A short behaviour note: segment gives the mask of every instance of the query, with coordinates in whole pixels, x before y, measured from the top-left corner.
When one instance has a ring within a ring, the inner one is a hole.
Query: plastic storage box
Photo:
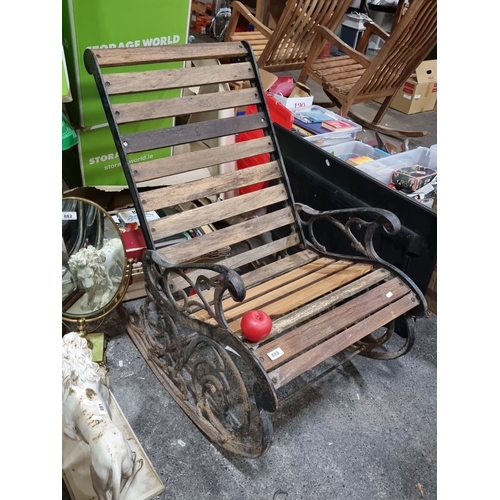
[[[356,138],[356,134],[362,130],[362,126],[327,109],[316,105],[292,110],[294,114],[294,123],[300,127],[314,134],[303,139],[323,148],[345,142],[354,141]],[[342,121],[350,126],[347,128],[340,128],[334,131],[327,131],[321,125],[321,121]],[[308,117],[312,117],[311,121],[305,121]]]
[[[356,167],[363,164],[389,156],[389,154],[381,150],[372,147],[359,141],[350,141],[337,144],[338,145],[324,147],[323,149],[340,159]]]
[[[420,147],[413,150],[389,156],[383,159],[373,161],[369,163],[363,164],[358,167],[361,170],[382,182],[390,184],[392,171],[415,165],[432,168],[437,171],[437,161],[435,161],[436,154],[431,154],[430,148]]]

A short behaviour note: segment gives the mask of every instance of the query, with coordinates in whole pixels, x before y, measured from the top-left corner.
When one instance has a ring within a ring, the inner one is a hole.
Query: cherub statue
[[[64,335],[62,345],[62,392],[64,432],[71,439],[82,440],[90,446],[91,457],[90,472],[93,487],[99,500],[118,500],[124,496],[135,476],[143,466],[143,459],[137,460],[122,432],[112,420],[109,405],[109,392],[106,375],[102,372],[98,364],[92,361],[92,352],[85,339],[75,332]]]
[[[82,298],[81,307],[90,309],[92,311],[97,310],[107,305],[113,296],[114,286],[116,282],[120,282],[123,276],[124,262],[124,252],[123,245],[120,239],[114,238],[107,241],[100,250],[90,245],[81,249],[69,258],[68,263],[69,269],[77,286],[86,292],[85,296]]]

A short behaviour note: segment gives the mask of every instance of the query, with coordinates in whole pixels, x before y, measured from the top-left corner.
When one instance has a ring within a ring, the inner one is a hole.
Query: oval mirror
[[[125,248],[119,228],[108,213],[96,203],[80,198],[62,198],[62,302],[63,318],[72,321],[98,319],[107,314],[119,304],[126,290],[127,284],[127,261]]]

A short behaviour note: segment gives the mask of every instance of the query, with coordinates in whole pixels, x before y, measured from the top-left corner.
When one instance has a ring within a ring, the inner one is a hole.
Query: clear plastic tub
[[[435,167],[431,167],[431,163],[434,159],[434,155],[431,155],[431,150],[428,148],[420,147],[413,150],[388,156],[385,158],[361,165],[358,168],[384,183],[389,184],[391,177],[393,171],[399,169],[416,165],[437,169],[437,161]]]
[[[316,134],[304,139],[320,147],[325,147],[341,143],[355,140],[356,134],[362,130],[362,126],[352,121],[337,114],[330,110],[317,105],[313,105],[305,108],[300,108],[292,110],[294,114],[294,120],[297,125]],[[345,128],[341,127],[334,131],[328,132],[324,132],[325,129],[321,127],[321,121],[340,121],[348,124],[349,128]]]
[[[437,143],[436,145],[432,145],[430,148],[430,156],[429,167],[432,168],[437,171]]]
[[[337,145],[324,147],[323,149],[338,158],[356,167],[362,164],[378,159],[385,158],[389,154],[358,141],[341,142]]]

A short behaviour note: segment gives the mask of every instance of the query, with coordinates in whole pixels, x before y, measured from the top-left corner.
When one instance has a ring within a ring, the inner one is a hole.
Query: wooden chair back
[[[276,27],[269,38],[269,30],[265,34],[269,40],[262,46],[262,40],[257,32],[242,34],[235,33],[230,39],[247,37],[256,53],[259,68],[272,72],[276,72],[301,69],[310,51],[316,32],[316,26],[322,25],[334,30],[338,27],[351,2],[347,0],[331,0],[327,2],[320,0],[289,0],[286,5],[277,23]],[[259,44],[254,47],[255,41]]]
[[[192,262],[208,256],[217,256],[217,261],[232,268],[244,266],[259,267],[261,260],[300,243],[304,239],[292,209],[290,188],[283,167],[283,163],[268,110],[257,66],[248,43],[229,42],[213,44],[196,44],[140,49],[89,49],[84,56],[87,69],[95,76],[97,85],[107,108],[107,116],[115,143],[149,249],[156,249],[173,263]],[[155,99],[155,92],[215,86],[236,81],[247,81],[250,87],[236,90],[190,93],[168,99]],[[164,239],[218,223],[223,226],[227,220],[227,226],[214,232],[208,231],[174,245],[162,246]],[[131,126],[169,117],[179,117],[175,127],[129,132]],[[141,158],[154,156],[154,151],[180,145],[188,146],[179,154],[134,163],[132,154],[140,153]],[[226,171],[220,166],[259,156],[262,163],[247,169]],[[169,209],[177,212],[157,220],[147,220],[146,212]],[[229,59],[233,62],[209,70],[202,65],[203,60]],[[173,63],[195,61],[175,69],[158,69],[158,64]],[[234,110],[254,106],[255,113],[234,116]],[[169,179],[173,176],[185,176],[189,174],[191,182],[172,183]],[[214,119],[210,113],[229,109],[231,116]],[[242,247],[240,254],[227,257],[227,248],[238,246]],[[196,174],[208,168],[215,168],[216,174],[209,177]],[[139,63],[143,69],[132,77],[126,72]],[[209,141],[219,140],[217,147],[202,147]],[[237,196],[229,196],[244,187],[248,192]],[[216,198],[217,202],[201,204],[195,202]],[[156,184],[154,188],[140,188],[146,184]],[[247,138],[237,142],[234,134]],[[260,189],[247,188],[261,182]],[[185,124],[181,120],[182,116],[191,118]]]
[[[354,86],[351,91],[355,96],[370,96],[376,94],[390,95],[395,94],[416,68],[426,57],[437,42],[437,0],[413,0],[406,13],[401,18],[388,39]]]

